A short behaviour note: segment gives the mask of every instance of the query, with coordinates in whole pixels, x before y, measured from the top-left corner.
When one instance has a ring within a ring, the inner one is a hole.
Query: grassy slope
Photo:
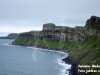
[[[44,47],[52,49],[68,50],[75,49],[78,47],[78,44],[79,46],[78,42],[72,41],[62,41],[50,39],[41,39],[43,40],[39,39],[35,40],[33,39],[29,39],[25,37],[20,37],[16,39],[13,43],[13,44],[25,46],[28,46],[32,45],[33,46]]]
[[[94,34],[93,36],[89,36],[88,41],[87,40],[84,44],[83,42],[83,46],[82,44],[78,49],[72,50],[72,52],[70,56],[70,59],[79,64],[86,65],[93,65],[91,64],[96,65],[98,64],[99,66],[100,62],[100,38],[97,38]],[[92,73],[92,75],[100,75],[99,71],[98,73]]]
[[[64,50],[68,50],[77,48],[78,44],[77,42],[73,41],[63,41],[55,40],[51,39],[53,40],[49,39],[45,39],[41,40],[40,39],[34,42],[38,42],[37,45],[39,47],[45,47],[51,49],[55,49]]]
[[[73,50],[71,55],[72,59],[74,58],[76,60],[81,64],[100,64],[99,60],[100,62],[100,39],[94,36],[89,36],[88,41],[87,40],[84,44],[83,42],[83,46],[82,44],[78,49],[74,50]]]
[[[22,38],[24,37],[20,37],[18,38],[13,42],[12,43],[12,44],[24,46],[29,46],[33,45],[34,40],[33,39],[25,38],[27,37]]]

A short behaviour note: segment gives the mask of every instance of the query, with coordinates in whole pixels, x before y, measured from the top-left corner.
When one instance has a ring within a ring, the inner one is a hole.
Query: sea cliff
[[[69,57],[67,59],[63,59],[66,61],[69,60],[73,62],[75,65],[84,64],[82,65],[90,64],[88,65],[93,64],[100,64],[100,17],[95,16],[91,16],[90,19],[87,20],[85,26],[81,27],[82,26],[76,26],[75,28],[64,26],[56,26],[56,25],[52,23],[48,23],[43,25],[43,30],[41,31],[32,31],[19,34],[18,38],[11,44],[17,45],[28,46],[32,46],[45,48],[58,50],[62,51],[66,51],[69,52]],[[99,75],[99,73],[78,73],[78,75]],[[78,70],[78,67],[75,68]],[[74,73],[73,75],[75,75]]]
[[[12,33],[10,34],[5,37],[0,37],[0,39],[16,39],[17,38],[19,34],[17,33]]]

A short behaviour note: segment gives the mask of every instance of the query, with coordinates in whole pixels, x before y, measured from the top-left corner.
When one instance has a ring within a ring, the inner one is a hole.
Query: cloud
[[[1,27],[0,28],[1,28],[0,31],[1,32],[3,32],[8,33],[6,32],[13,33],[17,33],[29,31],[36,30],[41,30],[41,27],[33,27],[35,28],[30,27],[26,27],[22,28],[24,27],[12,26],[14,27],[6,26],[7,27],[3,26]]]
[[[85,25],[86,20],[92,15],[100,16],[100,12],[99,7],[100,0],[0,0],[0,31],[5,31],[7,27],[8,28],[7,31],[10,29],[11,29],[12,32],[16,30],[16,33],[18,29],[21,33],[21,28],[24,28],[23,32],[24,31],[30,29],[42,29],[42,25],[45,23],[51,22],[57,24],[55,25],[60,25],[73,26],[71,27],[78,25],[83,25],[81,26]],[[4,26],[2,29],[1,26]],[[13,29],[14,27],[15,29],[15,30]]]

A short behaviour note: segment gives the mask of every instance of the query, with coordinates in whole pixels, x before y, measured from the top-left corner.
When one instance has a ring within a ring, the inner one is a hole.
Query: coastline
[[[22,47],[33,48],[37,48],[43,50],[53,52],[51,51],[56,52],[57,52],[65,54],[67,53],[67,57],[66,55],[62,58],[59,59],[62,61],[58,62],[64,65],[65,68],[65,65],[71,65],[71,68],[69,69],[65,69],[67,70],[63,73],[65,73],[65,75],[67,74],[72,75],[78,75],[78,71],[76,63],[72,62],[73,61],[69,59],[69,51],[66,51],[66,52],[63,50],[56,49],[44,48],[33,46],[24,46]],[[21,46],[19,45],[13,45],[16,46]],[[69,73],[67,73],[65,72],[69,71]],[[12,45],[14,44],[9,44]]]
[[[66,69],[65,74],[66,75],[66,71],[69,71],[69,75],[78,75],[78,65],[77,67],[78,64],[73,62],[73,61],[69,59],[69,53],[69,52],[65,52],[63,49],[62,51],[57,49],[44,48],[37,47],[29,46],[27,47],[29,48],[37,48],[42,49],[46,51],[52,51],[50,52],[54,51],[52,52],[57,52],[61,53],[66,54],[67,53],[68,55],[67,56],[65,55],[65,57],[59,59],[62,61],[60,63],[64,64],[67,65],[65,64],[71,65],[71,68],[70,69]],[[28,46],[24,46],[26,47]],[[68,74],[68,73],[67,72],[67,74]]]
[[[61,58],[59,58],[58,63],[64,67],[65,67],[63,72],[64,74],[65,75],[78,75],[75,70],[76,68],[75,64],[71,62],[73,61],[69,60],[68,61],[69,53],[64,51],[63,51],[56,49],[58,50],[54,49],[43,48],[30,46],[26,46],[24,47],[31,48],[37,48],[43,50],[52,52],[56,52],[60,53],[65,54],[65,56]],[[69,64],[70,67],[68,67]],[[66,61],[66,59],[67,59],[67,60]],[[67,67],[69,68],[66,68]]]
[[[46,51],[51,51],[55,52],[53,51],[66,54],[67,52],[68,55],[60,59],[62,61],[60,62],[66,64],[71,65],[71,68],[69,70],[69,75],[78,75],[78,64],[73,62],[74,61],[70,60],[69,55],[70,57],[69,52],[70,51],[66,51],[65,53],[65,50],[61,50],[57,49],[45,48],[35,47],[33,48],[38,48],[42,49]],[[68,71],[68,69],[66,69],[65,74],[66,75],[66,71]],[[29,47],[32,48],[34,47]]]
[[[71,64],[71,69],[69,69],[69,75],[78,75],[78,70],[77,63],[75,63],[71,60],[70,60],[69,56],[70,57],[69,53],[70,53],[68,49],[67,51],[58,49],[44,47],[30,46],[24,46],[22,47],[33,48],[39,48],[39,49],[47,51],[52,51],[50,52],[54,51],[52,52],[57,52],[65,54],[67,53],[67,57],[66,55],[62,58],[60,58],[61,62],[59,62],[66,65],[67,64]],[[4,45],[15,46],[22,46],[20,45],[14,45],[11,43],[7,44]],[[68,71],[68,69],[66,69],[65,74],[66,75],[66,71]]]

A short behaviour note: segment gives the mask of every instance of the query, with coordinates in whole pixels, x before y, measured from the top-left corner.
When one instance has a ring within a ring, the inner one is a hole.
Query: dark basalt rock
[[[69,75],[78,75],[78,64],[73,62],[73,61],[68,58],[65,58],[61,60],[63,61],[67,64],[71,64],[71,69],[69,71]]]
[[[91,16],[90,19],[88,19],[85,26],[86,28],[98,30],[99,29],[100,31],[100,17],[95,16]]]

